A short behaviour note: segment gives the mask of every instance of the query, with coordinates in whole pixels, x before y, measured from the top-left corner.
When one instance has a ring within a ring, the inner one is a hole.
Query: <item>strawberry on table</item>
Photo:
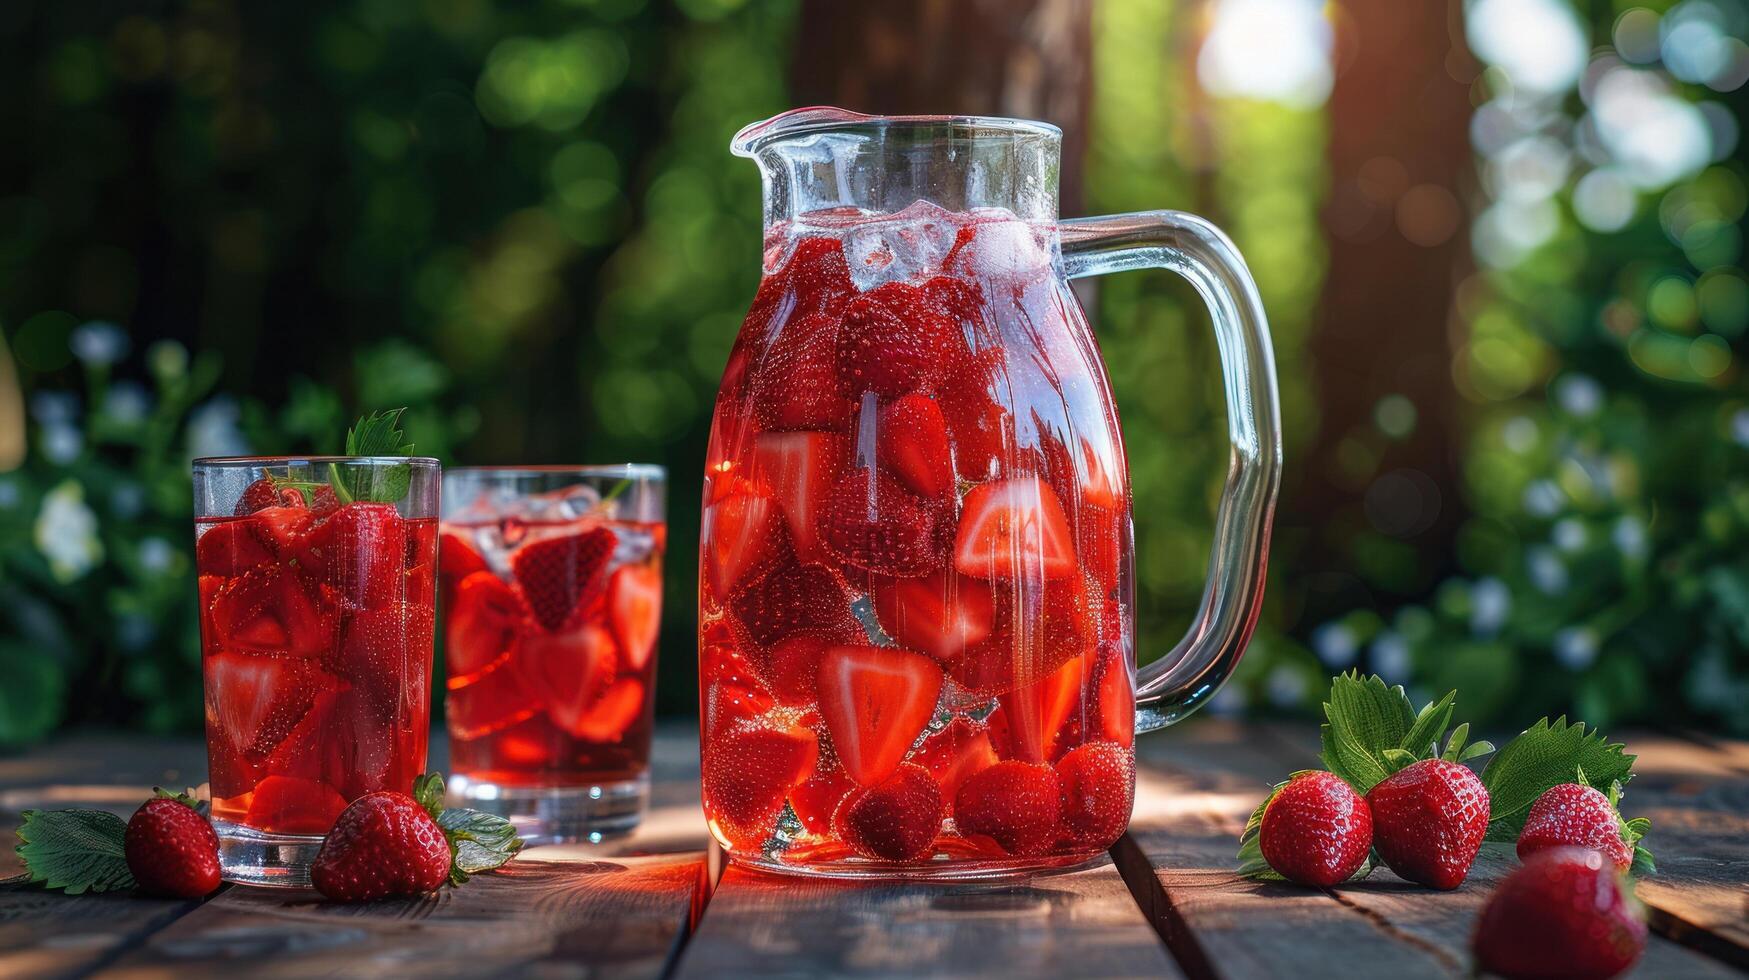
[[[1626,872],[1634,861],[1633,840],[1637,839],[1628,829],[1609,796],[1592,787],[1574,783],[1551,786],[1532,805],[1515,848],[1520,859],[1525,861],[1536,852],[1564,846],[1576,846],[1598,851],[1619,872]]]
[[[654,654],[661,612],[662,584],[659,572],[650,565],[627,565],[618,569],[610,579],[607,598],[609,618],[615,638],[625,658],[626,669],[633,672],[642,671]]]
[[[1065,513],[1054,491],[1037,476],[1024,476],[985,483],[974,488],[964,499],[955,549],[954,564],[964,574],[980,578],[1001,580],[1042,578],[1047,581],[1074,576],[1077,568],[1073,537]]]
[[[520,851],[523,843],[507,820],[476,811],[443,809],[443,778],[432,772],[415,780],[412,794],[388,790],[369,793],[350,803],[336,819],[311,868],[311,884],[329,900],[351,902],[427,894],[447,884],[462,884],[474,873],[500,867]]]
[[[902,649],[865,646],[837,646],[827,651],[819,664],[817,684],[819,708],[847,774],[865,788],[883,780],[895,770],[934,713],[942,681],[942,670],[928,657]]]
[[[888,476],[875,470],[861,469],[845,475],[832,486],[819,519],[822,537],[828,550],[845,565],[883,575],[906,577],[921,575],[942,564],[944,557],[936,541],[937,509],[921,500]]]
[[[1037,856],[1047,852],[1054,841],[1060,810],[1060,787],[1056,772],[1048,764],[1004,761],[972,775],[960,787],[953,806],[956,825],[962,835],[972,839],[987,838],[1008,855]]]
[[[1070,844],[1077,847],[1107,847],[1118,839],[1127,827],[1134,801],[1135,769],[1133,754],[1125,747],[1112,742],[1097,741],[1084,744],[1068,752],[1055,764],[1059,782],[1061,831]]]
[[[617,540],[612,530],[599,527],[577,533],[537,540],[522,546],[512,558],[512,572],[533,618],[548,632],[558,632],[573,623],[573,613],[587,606],[603,587],[602,572],[614,552]]]
[[[1278,789],[1267,803],[1262,819],[1259,841],[1264,858],[1272,869],[1289,880],[1318,887],[1330,887],[1350,878],[1364,863],[1373,843],[1374,819],[1366,801],[1341,778],[1329,772],[1310,772],[1297,776]]]
[[[702,781],[705,808],[715,829],[734,847],[757,850],[774,829],[776,820],[790,791],[813,772],[819,752],[815,733],[802,726],[779,727],[756,725],[724,734],[711,742],[704,763]]]
[[[1496,888],[1478,918],[1472,944],[1478,968],[1509,978],[1570,978],[1574,980],[1606,980],[1624,973],[1641,957],[1647,943],[1647,928],[1639,908],[1608,858],[1593,850],[1561,847],[1534,853]]]
[[[800,432],[765,433],[755,438],[754,453],[755,478],[766,486],[780,506],[789,530],[791,546],[798,560],[805,562],[817,561],[824,556],[819,537],[819,526],[829,493],[844,465],[846,454],[845,439],[835,433],[806,431]]]
[[[128,821],[124,837],[124,851],[127,865],[139,890],[148,894],[179,898],[200,898],[216,890],[220,883],[219,843],[215,832],[205,816],[188,796],[157,790],[156,796],[141,806]]]
[[[1374,824],[1374,845],[1383,861],[1403,879],[1446,890],[1456,888],[1463,882],[1486,834],[1490,808],[1489,792],[1469,767],[1441,759],[1426,759],[1414,763],[1382,780],[1366,794]]]
[[[943,810],[941,789],[927,770],[913,763],[905,763],[876,785],[857,790],[840,805],[833,820],[840,837],[854,851],[864,857],[894,861],[914,861],[928,853],[941,825]]]

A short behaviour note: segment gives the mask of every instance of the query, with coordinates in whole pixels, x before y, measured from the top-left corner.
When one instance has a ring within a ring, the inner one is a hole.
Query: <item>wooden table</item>
[[[727,869],[709,852],[698,807],[696,737],[687,729],[664,729],[657,738],[653,811],[640,832],[608,848],[547,847],[528,850],[505,871],[426,899],[346,906],[324,904],[312,893],[228,887],[201,903],[111,895],[70,897],[19,884],[0,887],[0,977],[311,976],[757,977],[886,976],[1461,977],[1468,972],[1467,936],[1490,887],[1516,864],[1509,847],[1487,847],[1463,888],[1447,894],[1411,887],[1382,869],[1363,883],[1328,891],[1242,880],[1230,872],[1239,828],[1270,782],[1315,761],[1315,730],[1201,719],[1140,740],[1143,766],[1133,827],[1099,866],[1008,885],[854,884],[771,877]],[[1656,933],[1635,975],[1650,978],[1735,978],[1749,968],[1749,744],[1631,734],[1626,742],[1640,757],[1625,809],[1651,818],[1660,874],[1639,885]],[[131,811],[153,784],[183,785],[204,779],[204,751],[197,742],[86,734],[0,762],[0,819],[14,824],[25,807],[84,805]],[[16,857],[4,851],[0,874],[16,872]]]

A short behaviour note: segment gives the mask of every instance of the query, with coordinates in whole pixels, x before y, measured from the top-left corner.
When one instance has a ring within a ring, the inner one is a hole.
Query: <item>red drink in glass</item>
[[[196,461],[196,549],[212,809],[227,879],[262,884],[307,885],[307,868],[328,829],[350,800],[379,789],[409,790],[426,762],[437,562],[437,463],[428,459],[203,460]],[[394,502],[340,501],[328,481],[331,474],[394,469],[405,475],[405,492]]]
[[[447,682],[446,718],[451,740],[451,793],[472,806],[511,818],[525,839],[541,842],[594,841],[635,828],[646,806],[665,535],[662,470],[652,466],[465,468],[446,472],[441,584]]]

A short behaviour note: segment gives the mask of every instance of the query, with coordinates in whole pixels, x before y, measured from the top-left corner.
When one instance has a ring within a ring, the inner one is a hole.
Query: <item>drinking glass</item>
[[[460,468],[445,472],[440,552],[447,688],[446,715],[451,741],[450,794],[464,805],[507,816],[530,843],[595,842],[634,829],[647,807],[656,651],[662,594],[665,474],[659,465]]]
[[[266,885],[307,886],[309,867],[336,818],[349,802],[376,789],[408,792],[426,763],[436,581],[439,465],[435,459],[396,457],[302,457],[294,458],[202,458],[193,463],[196,551],[212,810],[225,880]]]

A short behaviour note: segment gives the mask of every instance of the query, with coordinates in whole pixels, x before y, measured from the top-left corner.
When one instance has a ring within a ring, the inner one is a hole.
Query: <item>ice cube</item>
[[[655,535],[643,525],[614,523],[610,529],[616,534],[616,546],[611,561],[613,567],[629,564],[642,563],[656,549]]]
[[[857,224],[844,234],[844,252],[853,281],[859,290],[867,291],[887,282],[920,280],[941,271],[941,263],[952,249],[960,224],[952,213],[930,202],[920,200],[894,214]]]
[[[571,520],[587,516],[603,516],[603,502],[600,494],[592,485],[580,484],[544,495],[549,498],[554,511],[553,517],[562,520]]]
[[[970,274],[979,278],[1029,281],[1050,272],[1051,259],[1044,231],[1003,211],[996,211],[987,215],[980,213],[980,219],[974,224],[975,234],[968,247],[960,254]]]

